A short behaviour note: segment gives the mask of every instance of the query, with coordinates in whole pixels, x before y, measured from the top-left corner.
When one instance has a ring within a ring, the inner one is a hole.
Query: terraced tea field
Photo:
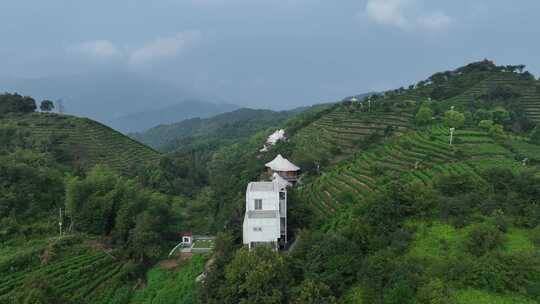
[[[352,110],[344,106],[339,106],[333,112],[329,113],[295,134],[291,140],[297,147],[293,154],[292,159],[299,158],[307,158],[314,161],[327,160],[334,163],[351,154],[360,143],[369,136],[376,133],[382,135],[391,128],[393,129],[392,134],[397,135],[401,134],[408,130],[411,126],[412,120],[412,115],[408,112],[404,111],[398,112],[385,112],[379,111],[367,112],[356,109]]]
[[[14,124],[23,131],[28,133],[34,141],[48,141],[56,149],[63,149],[70,159],[66,161],[87,168],[99,164],[105,164],[116,170],[124,172],[129,170],[132,166],[146,162],[156,162],[161,155],[154,150],[106,126],[92,120],[65,115],[33,113],[25,115],[0,119],[0,123],[7,123]]]
[[[447,129],[442,127],[434,127],[426,131],[407,133],[399,138],[389,140],[385,143],[357,154],[352,161],[344,162],[328,172],[324,172],[318,179],[302,188],[300,192],[318,214],[327,215],[341,207],[350,204],[360,203],[371,191],[377,191],[378,187],[398,178],[404,176],[427,184],[432,182],[436,175],[448,173],[470,173],[482,183],[479,173],[488,167],[503,164],[507,167],[522,165],[514,157],[513,153],[492,139],[486,132],[474,130],[456,131],[454,144],[450,147]]]
[[[104,303],[109,303],[108,299],[117,296],[117,292],[122,289],[124,284],[122,279],[125,275],[123,264],[104,252],[82,245],[77,245],[67,250],[62,249],[51,257],[51,262],[44,258],[44,253],[47,249],[45,243],[38,243],[23,255],[20,251],[10,259],[3,259],[0,268],[2,275],[0,279],[0,303],[13,303],[15,295],[25,291],[26,286],[33,281],[38,280],[64,297],[77,303],[84,303],[92,299],[92,303],[99,303],[99,298]]]
[[[515,88],[522,96],[518,99],[523,107],[523,109],[530,119],[536,122],[540,122],[540,91],[538,87],[538,82],[533,80],[526,80],[522,78],[522,76],[512,73],[499,73],[479,83],[459,96],[454,97],[447,100],[453,104],[466,104],[478,100],[479,97],[487,93],[490,88],[507,86]]]

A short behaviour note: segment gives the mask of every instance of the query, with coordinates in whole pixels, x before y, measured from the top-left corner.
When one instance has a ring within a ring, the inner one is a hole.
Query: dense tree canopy
[[[13,113],[27,113],[32,112],[36,110],[36,103],[34,99],[30,97],[26,96],[22,96],[16,93],[13,94],[7,93],[3,94],[0,94],[0,114]]]
[[[43,100],[40,105],[40,110],[44,112],[49,112],[53,110],[54,108],[54,103],[52,101],[48,100]]]

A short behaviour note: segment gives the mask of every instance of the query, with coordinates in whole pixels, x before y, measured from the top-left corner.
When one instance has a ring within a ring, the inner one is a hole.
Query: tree
[[[97,234],[109,234],[114,223],[110,221],[116,216],[115,215],[120,200],[118,183],[122,182],[120,176],[106,167],[102,166],[96,166],[90,171],[85,179],[81,179],[76,177],[68,180],[66,187],[66,213],[71,219],[72,228],[76,228],[82,231]]]
[[[493,121],[496,123],[500,124],[504,124],[510,120],[510,114],[505,108],[498,106],[494,108],[492,112]]]
[[[429,124],[432,120],[433,114],[433,112],[430,107],[424,105],[422,106],[421,106],[417,113],[415,117],[415,122],[419,125],[421,126]]]
[[[478,125],[479,128],[486,130],[490,130],[490,129],[493,125],[493,121],[491,120],[481,120]]]
[[[36,107],[36,103],[34,99],[30,97],[26,96],[22,96],[16,93],[13,94],[7,93],[0,95],[0,114],[11,113],[29,113],[35,111]]]
[[[458,128],[462,127],[465,121],[465,117],[462,113],[452,110],[448,111],[446,111],[444,115],[444,121],[447,126],[453,128]]]
[[[337,303],[336,298],[333,296],[331,291],[328,286],[323,283],[313,281],[313,280],[308,279],[303,281],[301,285],[293,289],[290,303],[297,304],[332,304]]]
[[[282,256],[265,247],[258,247],[251,251],[245,248],[238,250],[230,264],[226,266],[225,273],[225,278],[220,287],[221,303],[240,303],[245,304],[250,303],[271,304],[284,303],[289,280],[288,269]]]
[[[49,112],[53,110],[54,108],[55,107],[53,102],[49,100],[43,100],[40,105],[40,110],[44,112]]]
[[[472,231],[468,235],[468,237],[465,242],[466,249],[472,254],[476,256],[481,256],[485,254],[489,251],[501,246],[503,242],[503,235],[499,229],[491,223],[483,223],[475,226]]]

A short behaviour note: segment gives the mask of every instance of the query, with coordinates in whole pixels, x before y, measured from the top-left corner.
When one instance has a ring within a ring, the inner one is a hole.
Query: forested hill
[[[107,124],[113,128],[122,132],[143,132],[156,126],[174,123],[179,121],[196,117],[205,118],[219,114],[235,110],[240,107],[232,104],[219,104],[198,100],[190,99],[192,100],[185,100],[176,104],[158,109],[148,110],[125,115],[107,121]]]
[[[265,136],[253,137],[246,145],[228,147],[217,152],[210,166],[212,174],[210,180],[220,216],[235,238],[241,237],[243,190],[247,181],[260,177],[265,162],[280,153],[302,167],[303,172],[299,186],[289,193],[288,212],[289,230],[298,239],[294,249],[287,255],[275,256],[261,249],[255,252],[239,249],[234,253],[226,246],[217,249],[221,260],[215,264],[205,287],[205,301],[212,303],[236,303],[243,300],[277,298],[276,303],[535,303],[540,300],[540,244],[538,234],[540,227],[540,131],[538,116],[540,105],[540,83],[522,66],[498,66],[487,60],[435,75],[408,87],[389,91],[355,102],[345,101],[326,108],[303,113],[283,123],[289,141],[279,143],[267,153],[257,152]],[[248,282],[257,289],[240,290],[235,287]],[[450,144],[450,127],[454,130]],[[258,265],[266,270],[262,276]]]
[[[260,110],[244,108],[230,112],[203,119],[199,118],[188,119],[174,124],[157,126],[142,133],[137,133],[131,134],[131,137],[162,151],[186,150],[198,146],[211,143],[214,145],[223,145],[234,142],[236,140],[247,138],[260,131],[273,127],[279,126],[284,120],[293,116],[303,110],[302,108],[289,111],[282,111],[278,112],[269,110]]]
[[[97,164],[103,164],[122,172],[127,172],[143,162],[157,162],[160,156],[158,152],[98,122],[85,118],[79,118],[74,116],[49,113],[14,113],[0,116],[0,124],[4,131],[17,132],[25,142],[25,146],[52,153],[59,162],[86,169],[91,168]]]
[[[242,110],[206,119],[196,119],[154,129],[159,148],[173,153],[161,154],[98,123],[73,117],[36,112],[33,98],[7,94],[0,97],[0,303],[240,303],[419,304],[538,303],[540,299],[540,128],[539,124],[540,82],[522,66],[498,66],[487,60],[434,75],[410,86],[372,95],[357,101],[350,100],[311,107],[294,113]],[[264,164],[280,153],[302,168],[298,186],[288,191],[288,235],[295,246],[285,254],[261,247],[251,252],[241,246],[246,183],[267,178]],[[173,258],[174,269],[163,269],[161,262],[178,240],[178,231],[217,235],[213,255]],[[262,153],[261,149],[270,134],[282,127],[287,138]],[[58,209],[62,208],[65,228],[63,237],[58,237]],[[194,281],[210,258],[204,283]],[[51,102],[42,101],[42,112],[51,111]]]

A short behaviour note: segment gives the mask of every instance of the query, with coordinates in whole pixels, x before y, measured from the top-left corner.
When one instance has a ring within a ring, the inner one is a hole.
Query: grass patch
[[[455,298],[456,304],[532,304],[537,302],[527,298],[517,295],[501,295],[492,293],[485,291],[474,289],[467,289],[465,290],[459,290],[454,294]]]
[[[215,243],[211,240],[196,240],[193,244],[193,248],[213,248],[214,244]]]
[[[529,252],[535,250],[535,246],[534,245],[528,236],[528,235],[532,234],[530,230],[522,229],[512,228],[505,234],[506,240],[505,245],[505,249],[509,252]]]
[[[438,222],[434,222],[430,224],[422,222],[421,223],[411,224],[416,226],[417,230],[410,248],[408,255],[414,258],[426,259],[433,262],[441,262],[448,258],[457,256],[462,249],[461,245],[466,237],[468,230],[466,229],[457,229],[450,225]]]
[[[194,291],[197,284],[195,280],[198,275],[203,272],[206,256],[202,255],[193,255],[191,260],[187,263],[181,266],[178,271],[170,270],[165,270],[157,266],[150,270],[147,275],[147,287],[135,293],[132,303],[141,303],[180,304],[195,303],[196,299]]]

